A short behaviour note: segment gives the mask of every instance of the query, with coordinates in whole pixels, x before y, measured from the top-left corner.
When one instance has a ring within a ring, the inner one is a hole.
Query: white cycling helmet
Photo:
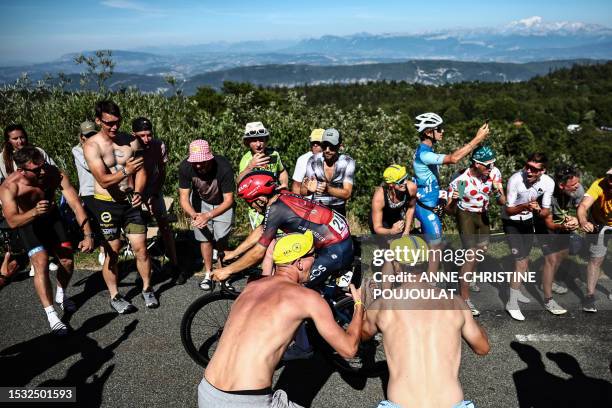
[[[423,132],[426,129],[430,128],[434,128],[442,124],[443,122],[442,118],[438,114],[431,112],[427,112],[429,113],[424,113],[419,115],[415,118],[416,122],[414,125],[419,133]]]

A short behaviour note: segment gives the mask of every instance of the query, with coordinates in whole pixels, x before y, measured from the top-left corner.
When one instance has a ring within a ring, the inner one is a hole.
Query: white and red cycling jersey
[[[496,190],[495,185],[502,185],[502,176],[500,171],[497,167],[493,167],[487,177],[478,177],[471,174],[470,167],[461,173],[449,184],[448,193],[450,198],[455,191],[458,191],[460,196],[457,201],[457,205],[461,210],[471,212],[482,212],[487,210],[490,200],[490,194]]]

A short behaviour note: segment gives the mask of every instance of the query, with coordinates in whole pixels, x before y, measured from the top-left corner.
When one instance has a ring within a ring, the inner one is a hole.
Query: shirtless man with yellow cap
[[[352,358],[357,352],[363,317],[363,305],[361,301],[361,290],[351,285],[350,289],[355,301],[355,309],[352,321],[345,332],[334,320],[331,310],[318,292],[302,287],[303,283],[308,282],[314,259],[313,233],[309,229],[303,234],[290,234],[278,240],[273,251],[273,258],[276,268],[274,275],[249,283],[233,304],[217,348],[205,371],[204,376],[198,388],[198,407],[230,407],[299,407],[288,400],[286,393],[280,389],[272,393],[272,376],[279,361],[303,320],[312,319],[322,337],[345,358]]]
[[[362,330],[362,340],[366,340],[381,331],[389,370],[389,378],[386,395],[388,399],[379,403],[378,408],[418,407],[423,408],[475,408],[472,402],[463,400],[464,395],[458,377],[461,358],[461,338],[465,340],[476,354],[485,356],[489,351],[489,344],[486,332],[474,319],[464,300],[459,295],[449,299],[442,296],[423,297],[416,299],[384,299],[380,297],[372,301],[371,296],[366,296],[367,311]],[[382,265],[382,276],[405,274],[415,275],[415,279],[389,287],[391,279],[383,278],[375,281],[367,279],[362,286],[372,289],[379,280],[380,285],[401,293],[406,290],[434,291],[437,296],[442,290],[420,280],[421,273],[426,267],[428,246],[422,238],[415,236],[407,236],[392,241],[389,246],[394,252],[398,249],[406,254],[404,258]]]

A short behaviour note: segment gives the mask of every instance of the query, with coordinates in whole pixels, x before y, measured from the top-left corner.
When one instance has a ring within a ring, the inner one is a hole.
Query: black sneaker
[[[117,313],[122,314],[127,314],[133,312],[137,310],[135,306],[133,305],[127,300],[119,293],[117,293],[114,298],[111,299],[110,303],[112,307]]]
[[[187,279],[185,273],[181,272],[180,271],[175,281],[176,285],[182,285],[186,283]]]
[[[596,313],[597,311],[595,304],[595,299],[594,295],[588,295],[584,298],[583,303],[583,311],[585,312],[592,313]]]

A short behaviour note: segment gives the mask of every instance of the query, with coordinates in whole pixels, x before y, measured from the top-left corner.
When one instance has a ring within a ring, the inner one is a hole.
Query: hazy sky
[[[331,0],[283,1],[261,0],[254,1],[236,0],[213,1],[179,0],[172,1],[150,0],[0,0],[0,62],[15,61],[48,61],[66,53],[97,49],[137,49],[142,46],[199,44],[211,42],[274,39],[297,39],[322,36],[326,34],[345,35],[361,32],[374,33],[419,32],[450,28],[483,27],[497,27],[532,16],[541,16],[545,22],[564,21],[584,22],[612,26],[612,6],[610,0],[579,1],[555,0],[445,0],[432,1],[394,0]]]

